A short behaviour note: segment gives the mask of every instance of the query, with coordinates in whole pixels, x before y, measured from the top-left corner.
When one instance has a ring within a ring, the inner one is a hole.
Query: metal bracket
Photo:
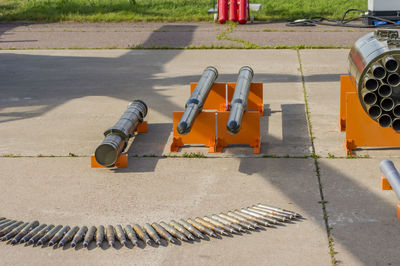
[[[374,34],[377,39],[381,41],[388,40],[398,39],[399,35],[397,30],[387,29],[379,29],[375,30]]]

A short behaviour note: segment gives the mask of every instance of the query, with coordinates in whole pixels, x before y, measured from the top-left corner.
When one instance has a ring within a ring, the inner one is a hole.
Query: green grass
[[[13,21],[17,20],[32,21],[213,21],[213,15],[207,13],[207,10],[212,7],[212,0],[92,0],[0,0],[0,20],[5,21]],[[255,2],[263,4],[263,8],[258,12],[254,12],[255,20],[290,20],[315,16],[323,16],[337,19],[341,17],[345,10],[349,8],[356,8],[367,9],[367,1],[363,0],[275,0],[258,0]]]

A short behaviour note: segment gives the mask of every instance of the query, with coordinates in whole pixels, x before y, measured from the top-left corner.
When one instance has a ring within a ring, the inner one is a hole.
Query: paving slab
[[[265,113],[261,120],[262,154],[300,156],[309,155],[310,145],[304,106],[304,101],[296,51],[292,50],[107,50],[41,50],[29,51],[0,51],[1,64],[0,69],[0,119],[1,123],[0,134],[4,140],[0,145],[0,154],[5,155],[13,154],[35,156],[40,155],[67,155],[71,153],[79,155],[90,155],[103,138],[102,133],[119,119],[131,99],[143,99],[149,107],[148,117],[149,133],[138,136],[129,150],[130,155],[168,155],[172,137],[172,111],[184,111],[184,105],[189,97],[189,83],[198,81],[204,68],[209,65],[214,65],[219,71],[218,82],[235,82],[240,66],[247,65],[251,66],[255,72],[254,82],[264,82],[264,95]],[[208,154],[212,156],[253,156],[251,147],[236,147],[227,149],[223,154]],[[181,149],[180,153],[189,152],[207,152],[207,148],[192,147]]]
[[[98,49],[121,48],[132,48],[143,47],[147,48],[160,47],[169,47],[208,46],[234,46],[241,47],[239,43],[227,40],[219,40],[216,35],[225,30],[227,26],[211,23],[161,23],[157,22],[151,23],[80,23],[65,22],[67,23],[0,23],[0,49],[6,49],[15,48],[19,49],[36,48],[44,49],[59,48],[73,49],[80,48],[94,48]]]
[[[314,141],[316,153],[323,156],[330,154],[337,156],[346,156],[346,152],[344,148],[345,133],[340,132],[338,123],[339,119],[340,101],[340,75],[347,74],[348,65],[347,58],[349,51],[348,49],[334,49],[332,50],[301,50],[300,53],[308,100],[309,105],[311,122],[314,136]]]
[[[320,159],[321,177],[325,198],[328,202],[327,207],[329,219],[329,224],[332,228],[332,233],[335,244],[336,258],[344,265],[399,265],[400,261],[398,254],[399,239],[397,233],[399,221],[396,217],[396,208],[398,201],[393,191],[382,191],[380,181],[381,173],[379,169],[380,159]],[[399,166],[400,160],[396,158],[393,162]]]
[[[306,265],[330,265],[330,257],[328,253],[326,232],[319,202],[319,190],[313,170],[313,159],[220,158],[198,159],[176,158],[129,158],[129,168],[119,170],[89,169],[89,158],[0,158],[2,173],[0,180],[0,199],[2,203],[1,216],[25,220],[39,219],[43,223],[78,225],[85,225],[140,223],[200,216],[243,207],[259,202],[278,206],[301,213],[306,219],[295,223],[243,235],[176,245],[166,244],[154,247],[144,246],[128,248],[118,246],[114,249],[105,245],[100,248],[91,247],[87,250],[79,246],[75,249],[67,247],[62,249],[25,247],[21,245],[13,247],[4,243],[0,243],[0,255],[4,264],[53,265],[60,262],[67,265],[78,264],[134,264],[169,265],[240,264],[253,265],[268,264],[291,265],[295,264]]]
[[[42,49],[57,48],[96,48],[105,49],[110,48],[165,47],[185,48],[191,46],[228,46],[243,47],[243,43],[236,41],[224,39],[220,40],[218,37],[222,32],[227,31],[230,26],[209,22],[171,22],[167,23],[155,22],[149,22],[93,23],[61,22],[63,23],[4,22],[0,24],[0,49],[27,49],[38,48]],[[229,37],[254,43],[261,46],[294,46],[301,45],[324,46],[350,46],[359,38],[367,32],[373,31],[373,29],[358,29],[354,28],[321,26],[309,27],[288,27],[285,22],[255,22],[235,27]]]

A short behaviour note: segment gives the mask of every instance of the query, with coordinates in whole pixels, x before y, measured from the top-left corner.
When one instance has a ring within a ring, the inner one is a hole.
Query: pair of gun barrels
[[[211,90],[211,88],[218,76],[218,72],[215,67],[209,66],[204,71],[196,87],[185,106],[185,110],[177,126],[177,130],[179,134],[184,135],[188,134],[190,132],[197,115],[202,111],[205,102]],[[253,70],[248,66],[244,66],[239,71],[239,75],[237,80],[234,94],[230,104],[230,115],[226,126],[228,131],[232,134],[236,134],[240,131],[243,115],[246,109],[247,105],[250,87],[254,74]]]
[[[25,243],[28,245],[42,245],[62,247],[71,242],[71,247],[75,247],[78,243],[83,242],[83,247],[88,247],[91,242],[95,242],[97,246],[101,246],[105,240],[110,246],[114,246],[117,240],[122,245],[128,246],[128,239],[134,245],[139,245],[139,239],[148,244],[154,243],[161,244],[161,238],[173,243],[177,243],[176,239],[183,241],[189,241],[197,239],[205,239],[205,235],[211,236],[236,234],[249,230],[253,230],[261,226],[270,226],[270,224],[277,224],[301,217],[302,216],[294,212],[262,204],[258,204],[250,207],[218,214],[190,219],[171,220],[168,224],[164,222],[148,224],[147,222],[143,227],[137,224],[123,226],[119,225],[114,226],[110,225],[106,227],[102,226],[81,227],[75,226],[74,227],[58,225],[59,226],[40,224],[37,220],[30,223],[25,223],[21,221],[11,220],[4,217],[0,218],[0,236],[2,241],[9,240],[12,245]]]

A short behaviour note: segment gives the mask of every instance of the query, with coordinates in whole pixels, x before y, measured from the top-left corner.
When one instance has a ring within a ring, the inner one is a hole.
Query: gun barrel
[[[232,134],[236,134],[240,131],[243,115],[246,109],[248,100],[250,86],[254,73],[252,69],[247,66],[245,66],[240,69],[238,79],[236,85],[235,90],[230,106],[231,107],[230,114],[227,124],[227,130]]]
[[[190,132],[194,121],[196,117],[201,111],[203,107],[205,101],[208,96],[212,86],[218,76],[218,72],[216,68],[209,66],[204,71],[195,89],[187,102],[185,107],[185,111],[180,120],[177,126],[177,130],[179,134],[184,135]]]
[[[100,164],[107,167],[113,167],[119,155],[123,152],[127,145],[128,141],[134,134],[139,124],[147,114],[147,106],[143,101],[135,100],[129,104],[127,109],[124,113],[120,119],[115,125],[104,132],[105,138],[103,142],[96,148],[95,155],[96,161]]]

